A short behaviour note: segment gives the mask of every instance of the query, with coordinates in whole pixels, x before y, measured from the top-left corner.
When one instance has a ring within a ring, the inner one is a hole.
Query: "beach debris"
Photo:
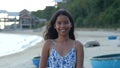
[[[94,40],[95,41],[90,41],[86,42],[84,46],[87,47],[93,47],[100,46],[100,43],[98,41]]]
[[[120,44],[120,38],[114,35],[110,35],[112,36],[108,36],[108,40],[110,44],[115,45],[117,45],[119,48]]]
[[[112,35],[107,37],[109,38],[107,39],[112,40],[116,40],[117,38],[117,36]]]

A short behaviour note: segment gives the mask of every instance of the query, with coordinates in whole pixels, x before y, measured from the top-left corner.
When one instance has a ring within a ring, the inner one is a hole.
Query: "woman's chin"
[[[69,34],[63,33],[61,33],[60,36],[67,36]]]

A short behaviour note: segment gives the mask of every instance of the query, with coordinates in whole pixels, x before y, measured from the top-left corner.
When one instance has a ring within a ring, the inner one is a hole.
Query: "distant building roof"
[[[8,12],[8,16],[19,16],[19,12]]]
[[[21,15],[26,14],[31,14],[27,9],[23,9],[23,10],[19,12],[19,15],[23,14]]]
[[[7,11],[5,10],[0,10],[0,13],[7,13]]]

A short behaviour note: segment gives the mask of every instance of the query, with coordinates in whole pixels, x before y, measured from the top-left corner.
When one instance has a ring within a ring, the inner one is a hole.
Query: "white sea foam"
[[[15,53],[22,51],[32,46],[33,46],[39,42],[43,40],[43,38],[39,36],[34,35],[30,35],[16,34],[10,34],[6,33],[8,34],[4,33],[0,33],[0,56],[3,56]]]

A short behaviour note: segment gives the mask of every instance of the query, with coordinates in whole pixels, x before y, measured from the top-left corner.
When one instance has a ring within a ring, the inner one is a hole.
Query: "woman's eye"
[[[65,24],[68,24],[70,22],[65,22]]]
[[[61,23],[62,22],[58,22],[59,26]]]
[[[58,25],[65,24],[69,24],[69,22],[67,21],[65,22],[57,22]]]

